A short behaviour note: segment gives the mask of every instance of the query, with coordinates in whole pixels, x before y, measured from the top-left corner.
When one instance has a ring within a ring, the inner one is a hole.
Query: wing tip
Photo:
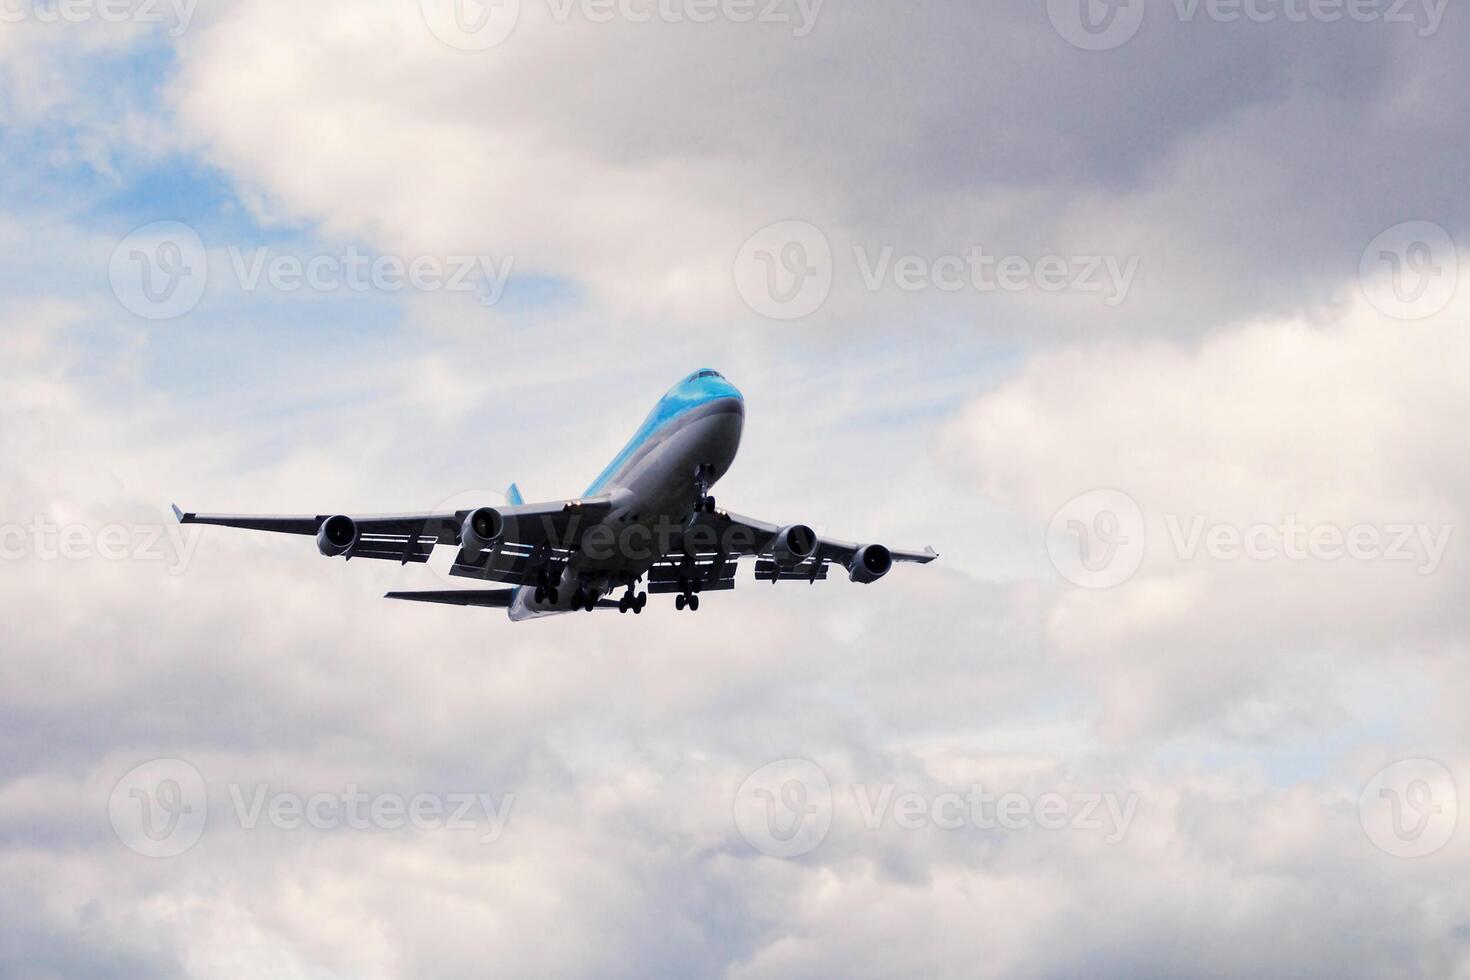
[[[177,504],[172,504],[171,507],[177,522],[181,524],[187,524],[193,522],[195,515],[191,513],[186,513],[180,509]]]

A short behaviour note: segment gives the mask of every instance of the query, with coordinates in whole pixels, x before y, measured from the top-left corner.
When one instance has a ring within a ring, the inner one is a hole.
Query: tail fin
[[[508,488],[506,496],[508,503],[512,506],[519,506],[525,504],[519,487],[514,483]]]

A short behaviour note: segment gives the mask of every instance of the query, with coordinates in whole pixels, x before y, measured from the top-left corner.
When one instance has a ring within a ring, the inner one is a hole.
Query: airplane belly
[[[657,445],[631,468],[622,484],[643,499],[658,515],[678,519],[687,517],[695,498],[697,468],[703,464],[714,468],[712,485],[729,470],[738,451],[744,419],[733,411],[692,418],[663,437]]]

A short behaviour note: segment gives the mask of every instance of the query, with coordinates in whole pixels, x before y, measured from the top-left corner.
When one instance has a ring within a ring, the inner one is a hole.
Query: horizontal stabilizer
[[[509,608],[514,598],[515,589],[498,589],[496,590],[460,590],[425,592],[390,592],[384,598],[451,605],[493,608]]]

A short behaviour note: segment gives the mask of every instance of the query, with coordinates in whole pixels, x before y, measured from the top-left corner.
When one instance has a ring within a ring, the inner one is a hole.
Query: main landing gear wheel
[[[683,611],[686,606],[686,598],[682,593],[676,597],[675,603],[677,611]]]
[[[548,591],[546,587],[542,586],[538,586],[535,590],[534,597],[536,604],[544,604],[548,596]]]
[[[697,612],[699,609],[700,603],[700,599],[698,595],[691,595],[688,600],[688,607],[690,611]]]

